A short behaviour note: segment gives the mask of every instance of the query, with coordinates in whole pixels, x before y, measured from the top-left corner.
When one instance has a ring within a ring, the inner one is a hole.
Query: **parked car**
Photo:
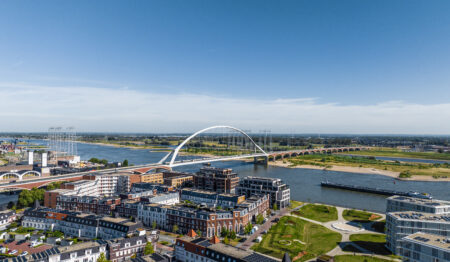
[[[28,251],[25,251],[23,252],[18,256],[24,256],[28,255]]]
[[[13,255],[17,253],[19,251],[15,250],[13,250],[8,253],[12,255]]]

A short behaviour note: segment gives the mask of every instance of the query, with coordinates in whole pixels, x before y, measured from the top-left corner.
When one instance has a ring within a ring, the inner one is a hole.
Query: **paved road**
[[[258,226],[258,230],[248,237],[246,241],[242,243],[240,243],[236,246],[245,249],[249,249],[252,245],[254,240],[259,236],[266,230],[268,231],[275,222],[271,222],[274,220],[278,218],[278,219],[292,211],[294,211],[300,209],[304,204],[301,205],[293,209],[287,208],[285,208],[279,211],[278,212],[275,216],[268,217],[268,221],[261,225],[256,225]]]

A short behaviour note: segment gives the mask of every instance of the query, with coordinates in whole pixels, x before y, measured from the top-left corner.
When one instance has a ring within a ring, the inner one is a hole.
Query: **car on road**
[[[13,255],[17,253],[19,251],[15,250],[13,250],[8,253],[11,255]]]
[[[263,234],[267,234],[268,232],[269,231],[265,230],[261,233]]]
[[[28,251],[25,251],[23,252],[18,256],[24,256],[28,255]]]

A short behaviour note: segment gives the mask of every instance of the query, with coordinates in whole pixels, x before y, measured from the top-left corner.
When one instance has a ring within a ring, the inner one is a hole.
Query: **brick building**
[[[203,167],[194,176],[194,187],[198,189],[206,190],[221,193],[234,193],[236,188],[239,183],[239,178],[236,173],[232,173],[232,169],[226,169],[210,167]]]

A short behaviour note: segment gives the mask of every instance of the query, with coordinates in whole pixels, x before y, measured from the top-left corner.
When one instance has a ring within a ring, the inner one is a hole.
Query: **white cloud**
[[[225,124],[256,131],[263,129],[270,129],[274,132],[318,133],[421,134],[450,134],[450,103],[429,105],[413,104],[397,101],[388,101],[384,103],[369,105],[341,105],[337,103],[319,103],[315,98],[282,99],[264,100],[217,97],[193,94],[168,94],[137,91],[127,87],[114,89],[81,86],[59,87],[52,87],[14,83],[0,83],[0,131],[45,131],[51,126],[76,126],[78,131],[143,132],[189,132],[215,124]]]

